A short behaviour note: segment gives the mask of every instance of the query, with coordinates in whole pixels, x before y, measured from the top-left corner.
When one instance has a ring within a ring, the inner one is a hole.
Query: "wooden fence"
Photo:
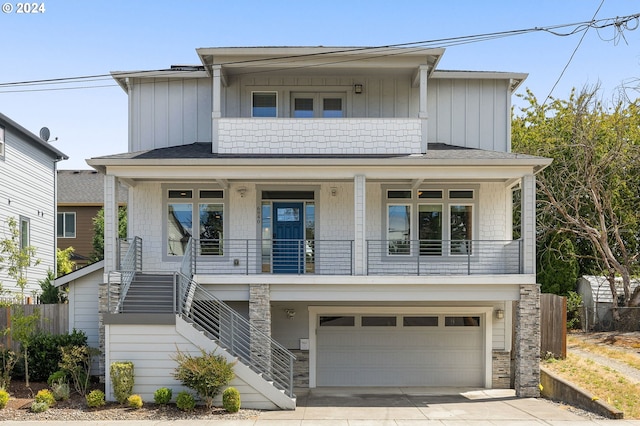
[[[552,353],[554,357],[564,359],[567,353],[566,343],[567,329],[566,331],[567,308],[566,298],[564,297],[552,294],[541,294],[540,306],[541,322],[541,356],[544,357]]]
[[[69,322],[69,304],[39,304],[35,305],[31,304],[29,305],[14,305],[10,307],[0,307],[0,333],[11,327],[11,318],[16,315],[16,309],[22,309],[24,315],[29,315],[33,314],[35,310],[39,310],[40,318],[38,329],[51,334],[63,334],[68,332]],[[0,347],[11,348],[15,351],[19,349],[19,344],[11,339],[11,333],[0,334]]]

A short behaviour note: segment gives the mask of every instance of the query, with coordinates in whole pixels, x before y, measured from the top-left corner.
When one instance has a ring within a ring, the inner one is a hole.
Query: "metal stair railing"
[[[120,243],[128,242],[129,246],[124,256],[119,259],[119,270],[115,272],[119,275],[119,283],[114,283],[115,279],[112,280],[112,275],[110,271],[109,276],[108,290],[109,294],[119,294],[115,306],[112,306],[112,297],[108,297],[109,305],[109,312],[116,313],[120,311],[130,285],[134,278],[136,273],[142,269],[142,239],[139,237],[134,237],[133,239],[121,240]],[[112,288],[115,286],[119,288]]]
[[[177,303],[177,314],[200,330],[209,338],[215,341],[243,363],[290,397],[294,398],[293,387],[293,370],[295,355],[269,336],[258,329],[234,310],[205,289],[189,277],[178,272],[176,282],[179,288],[176,293],[181,296]]]

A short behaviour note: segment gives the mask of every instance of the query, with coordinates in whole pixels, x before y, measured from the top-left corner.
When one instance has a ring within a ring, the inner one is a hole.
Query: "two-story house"
[[[38,281],[46,278],[48,270],[55,271],[56,266],[55,259],[56,181],[56,168],[59,161],[69,159],[66,155],[7,116],[0,112],[0,240],[11,239],[11,231],[8,224],[10,218],[15,220],[19,236],[18,241],[20,248],[32,246],[35,250],[31,265],[26,271],[27,282],[23,290],[8,273],[9,260],[0,263],[0,282],[6,294],[0,295],[1,298],[14,301],[18,298],[30,298],[41,291]],[[0,258],[8,256],[0,253]]]
[[[539,376],[539,288],[535,280],[535,176],[551,160],[510,152],[511,95],[527,74],[500,72],[442,71],[437,68],[445,49],[383,48],[269,47],[265,48],[197,48],[202,66],[174,66],[164,71],[116,72],[112,74],[129,97],[129,152],[87,160],[90,165],[105,173],[105,284],[102,289],[105,361],[133,360],[136,368],[136,392],[148,398],[157,387],[173,383],[171,355],[180,350],[213,349],[239,359],[236,382],[246,407],[292,408],[295,403],[293,387],[343,386],[443,386],[509,388],[512,376],[518,396],[538,395]],[[119,181],[129,185],[128,241],[116,240],[116,189]],[[520,237],[513,238],[513,191],[521,191]]]
[[[63,250],[73,246],[74,250],[71,259],[78,267],[89,265],[94,249],[94,219],[103,207],[104,187],[104,175],[94,170],[57,170],[57,222],[56,226],[57,248]],[[120,207],[126,206],[127,190],[124,184],[119,184],[118,189],[118,202]]]

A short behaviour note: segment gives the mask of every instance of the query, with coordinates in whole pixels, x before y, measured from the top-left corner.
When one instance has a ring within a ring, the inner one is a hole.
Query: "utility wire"
[[[543,108],[547,102],[555,89],[564,75],[569,66],[582,43],[590,27],[591,26],[587,26],[582,35],[578,43],[574,49],[563,69],[542,104]],[[594,14],[592,18],[592,22],[595,22],[595,18],[603,5],[605,0],[602,0],[600,4]]]
[[[563,73],[568,66],[585,36],[589,28],[602,29],[614,26],[616,31],[621,32],[623,27],[630,30],[636,29],[637,25],[633,28],[629,28],[627,24],[632,21],[638,22],[640,14],[596,20],[594,19],[603,4],[603,0],[592,20],[575,23],[496,32],[455,37],[411,42],[369,47],[350,48],[281,57],[262,58],[227,62],[218,65],[226,66],[255,63],[256,67],[261,64],[275,65],[284,61],[290,62],[297,59],[302,60],[314,56],[325,56],[338,53],[377,52],[381,53],[375,57],[400,55],[404,53],[410,53],[428,48],[440,48],[480,42],[506,37],[537,32],[546,32],[553,35],[566,37],[583,31],[582,37]],[[83,83],[93,81],[108,80],[118,76],[118,72],[114,73],[72,77],[0,83],[0,88],[17,88],[43,85]],[[31,91],[64,90],[117,86],[117,84],[110,85],[65,87],[66,88],[0,90],[0,93],[15,93]],[[169,69],[122,72],[123,75],[138,74],[153,74],[158,77],[174,75],[178,70]],[[319,67],[325,65],[354,61],[361,59],[356,57],[338,61],[334,61],[301,66],[298,68]],[[560,28],[574,27],[571,31],[563,33],[556,31]],[[253,73],[268,72],[264,70],[257,71],[254,66],[254,70],[247,70],[247,74]],[[201,71],[197,70],[179,70],[184,73]],[[412,49],[400,49],[410,47]]]

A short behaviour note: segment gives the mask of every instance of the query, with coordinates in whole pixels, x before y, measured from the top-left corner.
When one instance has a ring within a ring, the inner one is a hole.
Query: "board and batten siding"
[[[493,151],[510,152],[510,94],[507,80],[448,79],[444,78],[429,79],[428,88],[428,141],[471,148],[476,148]]]
[[[40,260],[39,264],[31,266],[28,271],[28,282],[24,296],[31,296],[33,290],[40,292],[38,281],[46,278],[48,270],[55,270],[55,166],[55,161],[51,154],[39,148],[32,142],[27,142],[10,127],[5,127],[5,157],[0,162],[0,220],[0,238],[4,238],[8,233],[7,219],[12,216],[18,222],[20,217],[28,219],[30,224],[30,245],[36,248],[35,259]],[[19,291],[13,279],[9,278],[4,267],[0,272],[0,280],[4,289],[13,292]]]
[[[134,363],[135,384],[132,392],[140,395],[145,402],[153,401],[154,392],[161,387],[167,387],[173,390],[174,397],[183,390],[193,393],[190,389],[186,388],[172,376],[177,365],[173,358],[178,351],[197,355],[201,353],[200,348],[177,332],[175,325],[123,325],[107,324],[105,329],[108,351],[106,355],[106,365],[120,361],[130,361]],[[241,395],[243,407],[253,407],[268,404],[263,396],[252,387],[237,377],[231,381],[230,386],[237,388]],[[107,399],[114,400],[113,390],[108,380]],[[217,406],[221,405],[221,394],[214,400]]]
[[[188,144],[196,142],[211,142],[212,85],[210,78],[172,79],[155,78],[157,79],[134,79],[130,95],[130,112],[129,147],[130,152]]]

